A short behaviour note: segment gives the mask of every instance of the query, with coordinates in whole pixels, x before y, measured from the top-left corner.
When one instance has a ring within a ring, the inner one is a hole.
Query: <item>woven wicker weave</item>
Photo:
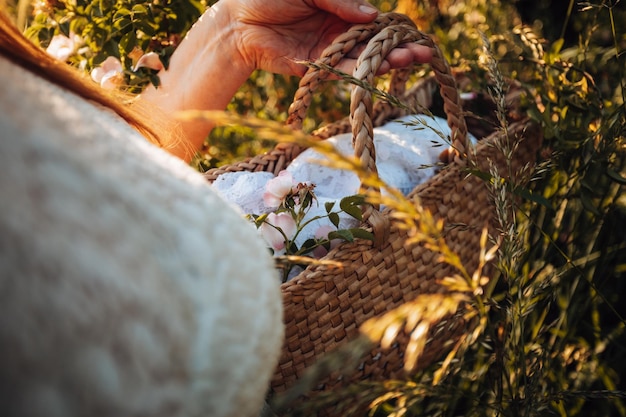
[[[324,258],[340,264],[341,268],[324,264],[312,265],[294,279],[282,285],[286,338],[280,361],[272,382],[272,388],[276,393],[287,389],[323,354],[337,348],[358,335],[358,327],[368,319],[390,310],[422,294],[443,292],[438,280],[457,272],[450,265],[438,262],[438,255],[415,243],[409,243],[407,233],[389,220],[389,212],[372,209],[364,214],[378,241],[358,240],[351,243],[342,243]],[[418,103],[426,107],[430,105],[433,87],[438,84],[452,134],[452,149],[444,155],[448,164],[429,181],[417,187],[410,195],[418,197],[424,207],[445,221],[445,242],[459,257],[470,272],[478,266],[481,230],[487,226],[492,234],[497,234],[493,221],[494,210],[487,185],[480,178],[467,174],[466,165],[470,156],[478,169],[489,171],[490,161],[502,169],[501,176],[507,177],[506,163],[500,152],[490,145],[501,133],[495,133],[481,140],[479,145],[468,155],[466,142],[467,130],[454,78],[442,54],[429,37],[419,32],[408,18],[397,14],[383,14],[374,23],[356,26],[338,38],[324,53],[319,62],[333,66],[358,43],[368,42],[358,61],[354,77],[370,82],[387,53],[400,43],[413,42],[428,46],[433,50],[433,77],[421,81],[407,91],[403,90],[408,71],[398,71],[392,83],[391,93],[400,97],[414,107]],[[351,119],[334,124],[317,132],[318,137],[325,138],[352,128],[356,154],[369,169],[374,170],[375,152],[371,135],[373,125],[379,125],[389,119],[403,115],[405,111],[379,102],[373,108],[371,94],[361,87],[354,87],[351,99]],[[394,347],[388,350],[374,349],[365,361],[355,369],[346,369],[343,375],[325,381],[321,388],[326,389],[347,381],[401,377],[404,373],[402,355],[406,347],[406,338],[400,337]],[[206,172],[207,179],[213,180],[223,173],[233,171],[269,171],[277,174],[304,149],[292,144],[280,144],[273,151],[242,162]],[[508,136],[525,142],[515,150],[513,170],[533,161],[541,139],[538,129],[524,120],[511,124]],[[297,129],[305,116],[311,93],[329,74],[311,68],[302,79],[291,109],[289,122]],[[442,357],[445,346],[464,323],[452,322],[432,337],[418,363],[423,367]]]

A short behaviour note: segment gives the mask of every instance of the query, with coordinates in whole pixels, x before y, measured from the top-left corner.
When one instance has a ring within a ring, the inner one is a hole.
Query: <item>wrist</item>
[[[185,40],[187,44],[186,48],[180,56],[192,55],[196,65],[195,70],[210,73],[224,71],[229,78],[245,81],[256,68],[240,51],[242,32],[237,15],[236,5],[231,7],[231,2],[227,0],[221,0],[208,9],[194,25],[187,35]],[[219,64],[224,65],[216,69],[213,64]]]
[[[158,75],[160,82],[159,87],[148,87],[141,97],[142,101],[158,106],[167,114],[173,115],[175,112],[189,110],[223,110],[243,83],[248,79],[254,69],[253,65],[246,61],[237,47],[239,36],[236,29],[236,22],[232,20],[227,3],[220,1],[205,12],[192,28],[171,57],[168,69],[161,70]],[[179,122],[186,148],[200,149],[212,126],[209,122]],[[180,154],[179,149],[172,152]]]

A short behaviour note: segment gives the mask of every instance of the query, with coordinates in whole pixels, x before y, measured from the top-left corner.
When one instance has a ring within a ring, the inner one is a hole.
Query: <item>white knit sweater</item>
[[[146,141],[117,116],[63,90],[0,58],[0,299],[0,408],[3,416],[82,417],[117,416],[253,416],[258,412],[279,353],[283,334],[279,285],[272,261],[263,242],[237,212],[215,195],[200,174]]]

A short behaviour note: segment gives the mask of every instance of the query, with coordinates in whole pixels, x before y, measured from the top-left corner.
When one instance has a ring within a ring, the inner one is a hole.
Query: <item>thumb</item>
[[[321,9],[336,15],[345,21],[351,23],[368,23],[375,19],[379,12],[379,10],[365,0],[318,0],[313,3]]]

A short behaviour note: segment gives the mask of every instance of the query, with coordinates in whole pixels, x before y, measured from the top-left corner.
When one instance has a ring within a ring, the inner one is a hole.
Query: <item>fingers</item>
[[[432,58],[432,50],[428,47],[414,43],[404,43],[393,49],[385,58],[393,68],[398,68],[405,67],[414,63],[428,63]],[[348,55],[349,58],[357,59],[359,55],[364,51],[366,45],[359,45],[352,50]]]
[[[415,63],[429,63],[432,58],[432,49],[415,43],[406,43],[395,48],[386,56],[379,69],[378,74],[383,74],[392,69],[409,67]],[[345,72],[351,73],[356,64],[356,60],[363,51],[365,47],[363,44],[353,49],[341,63],[338,67]]]
[[[357,59],[344,58],[336,67],[338,70],[347,74],[353,74],[354,68],[356,67]],[[382,75],[387,73],[395,68],[400,68],[407,67],[407,65],[400,67],[392,67],[390,63],[385,59],[380,65],[377,71],[376,75]],[[329,78],[334,79],[340,78],[332,74]]]
[[[312,3],[317,7],[333,14],[350,23],[365,23],[370,22],[375,19],[379,12],[376,8],[364,0],[313,0]]]
[[[414,63],[427,63],[431,61],[432,57],[432,50],[427,47],[413,43],[406,43],[395,48],[387,55],[385,59],[389,64],[391,68],[403,68],[411,65]]]
[[[338,70],[347,74],[353,74],[354,69],[358,60],[349,58],[344,58],[336,67]],[[377,75],[382,75],[388,72],[395,67],[392,67],[388,61],[384,60],[381,64],[377,71]],[[340,77],[334,76],[336,75],[332,75],[328,78],[334,79],[338,79]]]

